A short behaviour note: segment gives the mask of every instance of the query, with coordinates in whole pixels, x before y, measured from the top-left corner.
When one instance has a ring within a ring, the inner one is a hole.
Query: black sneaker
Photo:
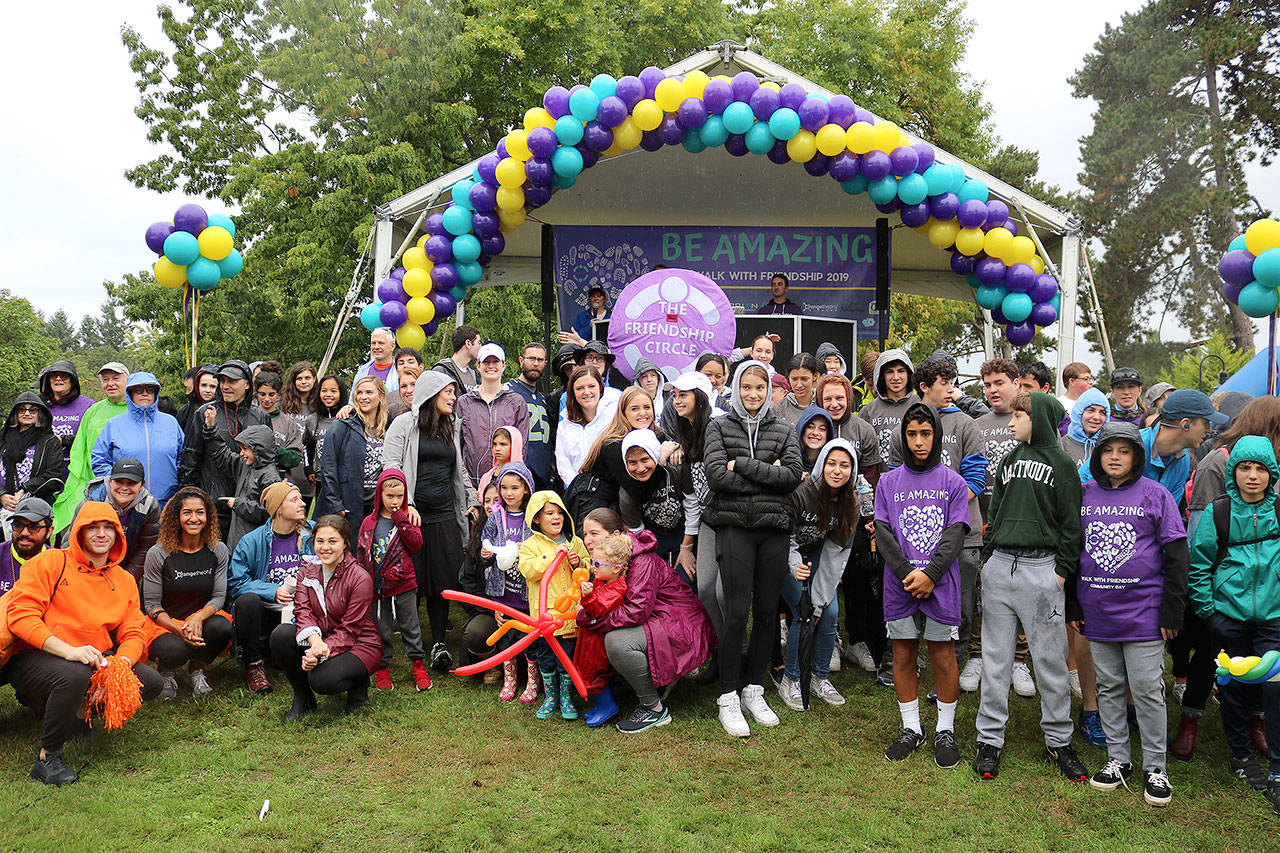
[[[1280,814],[1280,778],[1269,778],[1265,796],[1278,816]]]
[[[452,668],[453,664],[453,659],[444,642],[438,642],[433,645],[431,652],[431,664],[432,668],[438,671],[445,672]]]
[[[926,741],[923,734],[907,728],[901,728],[899,737],[885,750],[885,758],[891,761],[904,761]]]
[[[1161,807],[1166,806],[1172,799],[1172,787],[1167,775],[1163,770],[1157,770],[1145,774],[1144,800],[1152,806]]]
[[[637,705],[635,709],[624,719],[616,723],[617,730],[624,733],[639,733],[651,728],[665,725],[671,722],[672,717],[666,705],[659,711],[652,710],[642,705]]]
[[[876,679],[876,684],[885,687],[894,688],[894,677],[892,663],[888,662],[879,668]]]
[[[1268,781],[1267,776],[1262,770],[1253,755],[1242,758],[1231,757],[1229,764],[1230,772],[1236,778],[1246,783],[1252,790],[1263,792],[1268,791]]]
[[[1045,760],[1056,766],[1068,780],[1080,782],[1088,779],[1089,775],[1086,767],[1069,744],[1058,748],[1052,748],[1046,747],[1044,752]]]
[[[60,786],[78,781],[78,775],[65,764],[59,752],[53,751],[46,751],[46,757],[42,759],[37,759],[30,772],[31,777],[47,785]]]
[[[954,734],[951,730],[944,730],[936,733],[934,738],[935,762],[938,767],[948,769],[956,767],[960,760],[960,755]]]
[[[995,779],[999,773],[1002,748],[984,743],[979,743],[977,749],[973,767],[978,776],[983,779]]]
[[[1093,789],[1101,791],[1112,791],[1121,786],[1128,788],[1128,783],[1133,773],[1133,765],[1128,762],[1121,762],[1115,759],[1109,759],[1103,767],[1090,778],[1089,783]]]

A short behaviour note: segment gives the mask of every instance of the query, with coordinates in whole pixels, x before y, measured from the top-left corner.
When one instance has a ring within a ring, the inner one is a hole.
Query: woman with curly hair
[[[169,701],[177,695],[176,670],[186,664],[194,696],[198,697],[212,692],[203,670],[229,645],[232,635],[231,621],[222,610],[226,597],[229,551],[221,541],[215,505],[210,495],[198,488],[186,485],[175,494],[162,509],[158,543],[147,552],[142,581],[143,610],[153,622],[157,632],[150,644],[149,656],[156,661],[164,683],[160,697]]]

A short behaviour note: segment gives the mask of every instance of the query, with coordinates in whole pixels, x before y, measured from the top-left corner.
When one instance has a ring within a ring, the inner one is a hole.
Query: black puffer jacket
[[[714,527],[732,526],[790,531],[794,522],[790,494],[801,483],[802,461],[798,439],[789,422],[772,415],[765,404],[756,419],[748,416],[739,394],[739,380],[746,367],[761,362],[743,361],[736,369],[732,385],[731,411],[725,416],[713,419],[707,426],[704,455],[705,470],[710,491],[709,504],[701,519]],[[728,469],[728,462],[733,462],[733,470]]]
[[[227,476],[207,450],[203,422],[205,409],[212,407],[215,412],[214,434],[234,452],[237,446],[235,439],[242,429],[256,425],[270,427],[270,421],[267,415],[253,405],[251,392],[238,404],[234,405],[223,402],[220,391],[213,401],[198,408],[193,417],[193,429],[187,433],[179,470],[179,483],[198,486],[215,498],[234,497],[236,484],[234,478]],[[247,364],[234,360],[226,364],[238,364],[247,378],[250,374]]]

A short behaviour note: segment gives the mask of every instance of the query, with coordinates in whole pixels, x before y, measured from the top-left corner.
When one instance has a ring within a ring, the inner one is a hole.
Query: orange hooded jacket
[[[50,635],[56,636],[72,646],[92,645],[105,654],[113,650],[136,663],[143,659],[146,618],[141,611],[137,583],[120,565],[125,556],[126,542],[116,512],[105,502],[89,501],[82,506],[72,524],[68,548],[45,551],[26,562],[17,582],[6,597],[8,626],[15,638],[14,653],[30,648],[41,649]],[[80,535],[83,527],[106,520],[116,529],[117,536],[103,568],[94,567],[81,546]]]

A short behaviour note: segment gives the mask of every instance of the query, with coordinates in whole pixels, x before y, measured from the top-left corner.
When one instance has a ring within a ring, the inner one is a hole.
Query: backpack
[[[1228,549],[1232,545],[1249,545],[1271,540],[1280,539],[1280,499],[1272,496],[1273,508],[1275,512],[1279,532],[1266,536],[1234,542],[1230,542],[1230,508],[1231,498],[1227,496],[1221,496],[1214,499],[1211,507],[1217,538],[1218,549],[1210,569],[1210,573],[1214,573],[1225,557]]]

